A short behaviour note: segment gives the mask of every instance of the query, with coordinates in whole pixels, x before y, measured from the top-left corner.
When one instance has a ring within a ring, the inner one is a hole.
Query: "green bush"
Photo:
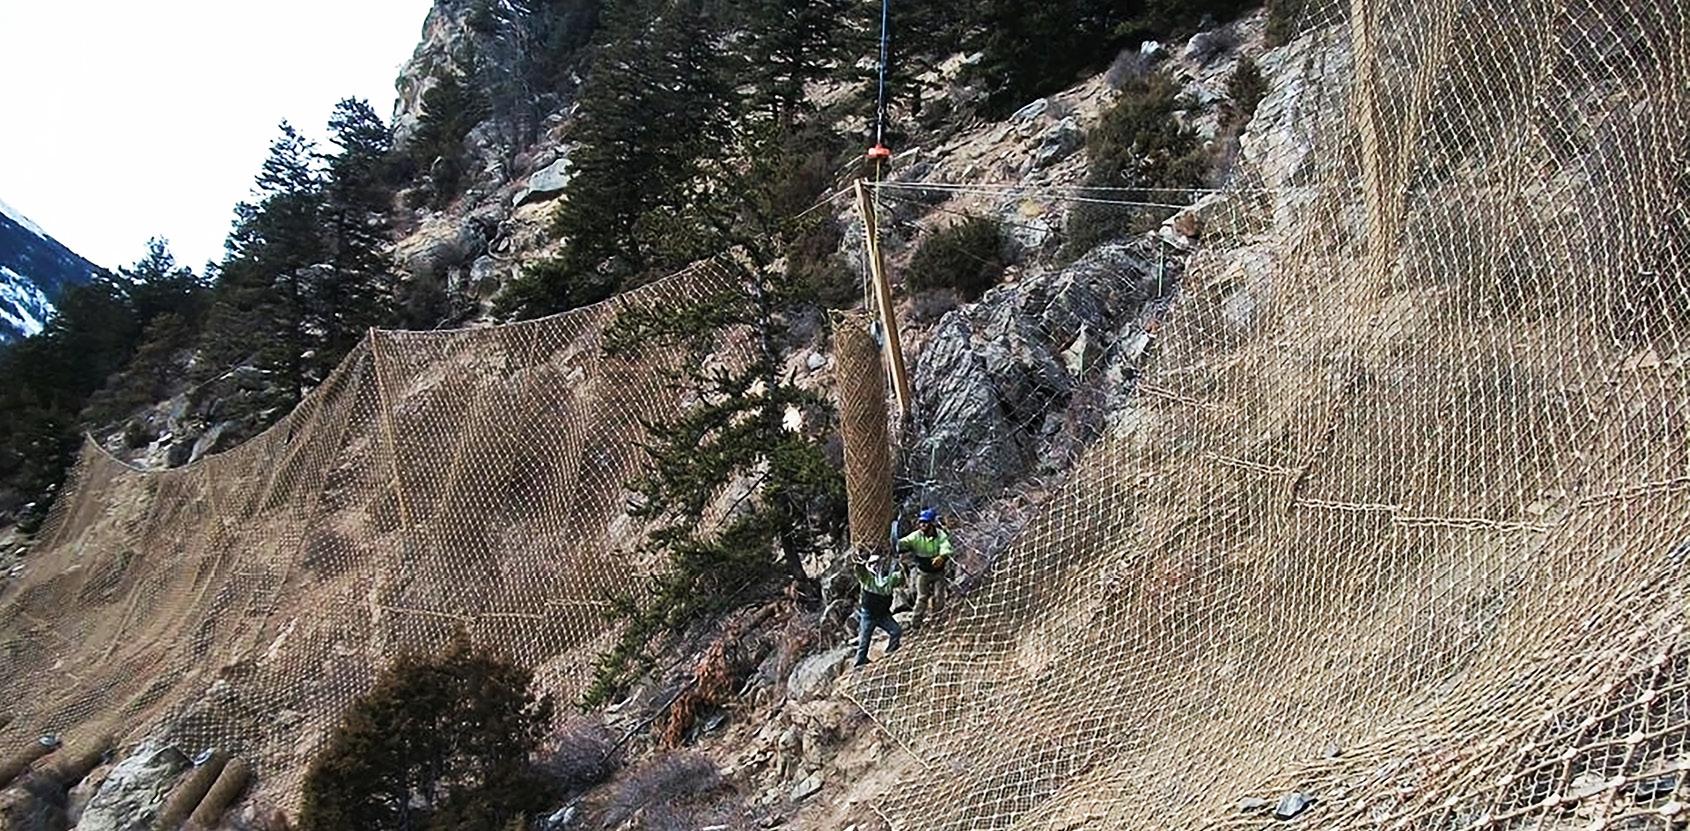
[[[912,258],[906,277],[909,288],[919,291],[947,288],[956,290],[966,298],[976,298],[998,282],[1006,265],[1002,253],[1004,241],[998,223],[984,218],[971,217],[963,221],[933,233],[918,248]]]
[[[1180,204],[1187,200],[1179,190],[1201,188],[1213,162],[1196,133],[1176,120],[1173,113],[1180,108],[1177,84],[1161,73],[1130,81],[1113,104],[1105,111],[1087,136],[1088,170],[1085,187],[1129,188],[1107,192],[1109,198],[1126,202]],[[1132,205],[1082,203],[1075,206],[1068,216],[1064,254],[1073,259],[1106,241],[1126,234],[1151,230],[1170,214],[1170,209]]]
[[[531,760],[547,732],[554,708],[549,697],[536,698],[531,692],[532,674],[503,660],[472,651],[462,635],[440,657],[403,659],[379,679],[373,689],[352,706],[306,774],[300,831],[500,828],[551,806],[554,787]],[[412,796],[420,796],[423,807],[414,807]]]

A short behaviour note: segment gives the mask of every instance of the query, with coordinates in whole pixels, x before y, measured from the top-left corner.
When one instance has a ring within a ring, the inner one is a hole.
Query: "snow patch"
[[[46,320],[55,309],[40,289],[32,282],[8,268],[0,265],[0,320],[9,323],[23,337],[30,337],[42,332]]]

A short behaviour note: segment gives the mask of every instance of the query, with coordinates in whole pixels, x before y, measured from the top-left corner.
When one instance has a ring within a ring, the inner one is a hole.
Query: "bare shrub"
[[[548,738],[539,755],[538,765],[543,772],[554,780],[568,793],[578,793],[607,780],[617,768],[617,761],[613,758],[616,742],[615,734],[598,717],[579,717],[566,722]]]
[[[1137,49],[1129,47],[1122,50],[1111,63],[1105,74],[1105,81],[1111,89],[1119,91],[1135,81],[1140,81],[1149,73],[1152,59]]]
[[[690,752],[674,752],[659,757],[640,766],[617,782],[606,806],[603,821],[605,827],[619,827],[637,815],[644,814],[644,819],[659,823],[669,819],[684,820],[680,812],[726,784],[709,758]],[[652,828],[643,821],[640,827]]]
[[[961,295],[955,289],[936,289],[914,294],[912,306],[912,315],[918,322],[927,323],[935,322],[962,303]]]

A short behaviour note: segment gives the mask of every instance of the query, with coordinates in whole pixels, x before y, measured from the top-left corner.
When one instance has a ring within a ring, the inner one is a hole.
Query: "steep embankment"
[[[736,689],[681,736],[715,764],[655,757],[556,816],[647,820],[664,783],[722,800],[729,820],[818,828],[1087,828],[1263,826],[1275,812],[1302,825],[1355,828],[1670,825],[1683,812],[1690,681],[1682,526],[1690,514],[1690,417],[1684,306],[1690,248],[1682,150],[1690,117],[1686,10],[1663,0],[1622,10],[1455,3],[1360,4],[1259,58],[1270,89],[1247,133],[1236,181],[1145,238],[1052,266],[1066,211],[1097,194],[1062,190],[1085,165],[1062,122],[1081,128],[1110,94],[1102,78],[997,125],[898,160],[906,188],[964,184],[891,215],[915,239],[950,211],[1014,218],[1029,259],[977,304],[903,309],[924,322],[909,340],[925,404],[907,436],[936,448],[916,469],[969,480],[957,529],[986,572],[943,620],[867,670],[834,681],[848,655],[836,626],[773,603],[709,633],[711,664],[678,657],[606,716],[645,751],[652,722],[710,667],[731,666]],[[603,359],[597,339],[617,303],[565,317],[478,332],[380,337],[301,410],[255,444],[166,476],[144,477],[95,457],[86,467],[40,562],[0,616],[14,666],[8,743],[45,724],[83,742],[104,726],[235,748],[259,761],[261,796],[282,798],[325,725],[391,648],[437,642],[458,624],[514,649],[554,690],[572,690],[601,629],[594,594],[627,572],[620,505],[639,417],[678,406],[643,367]],[[674,309],[712,278],[696,272],[631,299]],[[1162,245],[1192,251],[1173,283],[1146,279]],[[1221,74],[1187,44],[1172,67],[1198,87]],[[825,386],[829,361],[818,353],[787,364]]]

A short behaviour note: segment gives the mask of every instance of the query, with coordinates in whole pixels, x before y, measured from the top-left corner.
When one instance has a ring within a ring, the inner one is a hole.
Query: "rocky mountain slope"
[[[894,272],[902,274],[919,242],[960,213],[999,218],[1006,229],[1003,283],[975,299],[945,291],[900,293],[920,416],[907,427],[911,452],[904,478],[941,483],[902,497],[939,502],[954,517],[966,572],[981,576],[1085,446],[1120,417],[1158,321],[1179,282],[1185,238],[1174,224],[1069,258],[1062,251],[1062,233],[1074,204],[1048,190],[1079,183],[1088,168],[1083,138],[1117,94],[1111,72],[1025,106],[1003,122],[976,123],[910,141],[893,162],[893,182],[1033,187],[1031,194],[928,194],[884,204]],[[849,658],[848,592],[838,562],[809,563],[830,587],[821,617],[780,601],[688,634],[627,699],[584,718],[622,740],[615,754],[622,772],[558,808],[540,827],[585,829],[595,817],[643,827],[665,815],[664,800],[678,793],[703,825],[814,828],[878,827],[873,802],[897,782],[920,774],[909,756],[859,710],[829,694]],[[495,124],[475,128],[465,142],[482,162],[462,197],[439,207],[400,196],[394,257],[408,280],[438,280],[463,306],[470,324],[490,321],[489,300],[524,267],[556,248],[546,229],[556,199],[569,180],[566,111],[548,115],[534,144],[512,144]],[[1224,155],[1221,116],[1229,105],[1225,81],[1244,58],[1263,52],[1260,14],[1206,31],[1219,48],[1149,47],[1123,57],[1131,72],[1163,71],[1178,81],[1192,105],[1179,116]],[[161,467],[191,461],[212,450],[222,429],[215,408],[180,396],[140,415],[158,441],[136,449],[114,433],[106,445]],[[91,800],[143,812],[185,769],[179,754],[150,745],[117,766],[98,769],[72,796],[72,818]],[[693,658],[703,651],[726,663],[742,686],[731,700],[705,703],[680,752],[673,752],[648,732],[705,667]],[[412,108],[469,27],[451,22],[469,6],[442,2],[431,16],[426,40],[400,84]],[[783,372],[805,388],[831,398],[835,368],[819,326],[783,360]],[[275,804],[289,801],[262,784],[240,814],[241,827],[259,827]],[[957,56],[923,80],[929,95],[944,95],[967,56]],[[124,828],[121,810],[81,814],[86,829]],[[835,256],[848,263],[861,253],[861,231],[845,233]],[[848,229],[856,221],[847,202],[839,201],[834,221]]]
[[[0,344],[37,334],[54,311],[53,301],[68,287],[87,282],[102,269],[73,252],[10,206],[0,202]]]

